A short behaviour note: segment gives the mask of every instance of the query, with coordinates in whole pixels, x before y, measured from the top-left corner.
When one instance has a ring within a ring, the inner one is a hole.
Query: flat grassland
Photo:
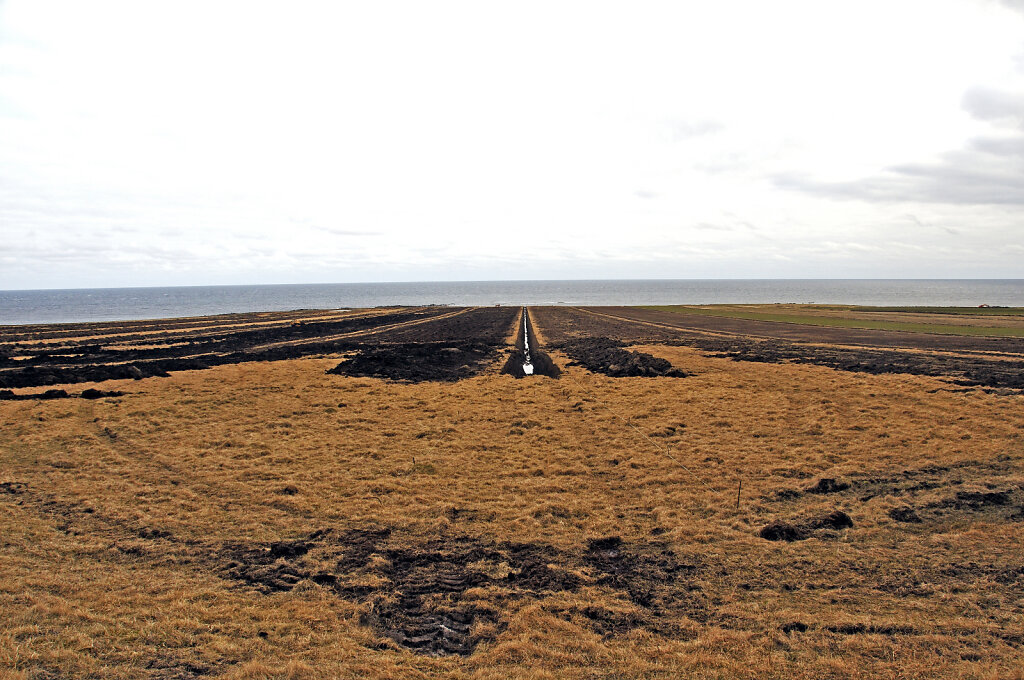
[[[0,452],[0,678],[1024,678],[1024,347],[1018,338],[897,332],[890,327],[829,328],[661,309],[531,307],[535,343],[561,368],[561,376],[516,378],[500,372],[520,332],[519,310],[430,308],[250,315],[164,322],[0,329]],[[920,313],[883,312],[895,324],[917,325]],[[836,320],[873,318],[874,311],[837,310]],[[88,388],[119,396],[80,397]]]

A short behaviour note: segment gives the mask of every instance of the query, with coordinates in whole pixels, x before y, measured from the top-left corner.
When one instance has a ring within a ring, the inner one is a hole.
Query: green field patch
[[[848,306],[841,309],[848,309],[852,311],[933,314],[961,315],[972,316],[1024,316],[1024,308],[1020,307],[948,307],[914,306]]]
[[[810,309],[805,313],[777,313],[702,306],[696,307],[677,305],[661,305],[657,306],[644,306],[643,308],[674,313],[818,326],[955,335],[969,336],[1024,337],[1024,328],[1016,328],[977,326],[965,326],[945,324],[857,319],[814,315]],[[1004,313],[1012,310],[1015,316],[1024,313],[1020,308],[928,308],[922,307],[888,308],[854,307],[840,307],[852,311],[896,311],[924,313],[931,309],[962,309],[971,311],[965,313],[994,309]],[[836,310],[836,305],[821,309]]]

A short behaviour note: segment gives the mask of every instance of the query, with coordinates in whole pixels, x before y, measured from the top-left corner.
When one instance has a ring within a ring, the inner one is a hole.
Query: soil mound
[[[764,539],[771,541],[784,541],[789,542],[806,539],[810,536],[807,531],[803,528],[793,524],[781,521],[775,521],[763,527],[759,532],[759,536]]]
[[[374,377],[406,382],[441,381],[456,381],[479,374],[495,357],[496,351],[494,346],[483,342],[473,341],[460,343],[403,343],[362,349],[356,355],[341,362],[326,373],[354,377]]]
[[[807,522],[807,526],[811,529],[832,529],[836,530],[846,528],[850,528],[854,526],[851,518],[844,511],[837,510],[822,516],[813,518]]]
[[[888,513],[890,517],[895,521],[903,523],[921,523],[922,520],[914,508],[909,506],[891,508]]]
[[[68,398],[71,396],[64,389],[51,389],[41,393],[33,394],[16,394],[10,390],[0,390],[0,400],[30,400],[37,399],[44,400]]]
[[[842,481],[838,481],[834,478],[820,478],[816,484],[805,489],[806,493],[817,494],[823,494],[836,493],[850,488],[850,484]]]
[[[590,371],[604,374],[613,377],[636,377],[640,376],[659,377],[689,377],[684,371],[674,368],[669,361],[646,353],[626,350],[624,342],[605,337],[582,338],[561,343],[556,348],[565,352],[571,359],[570,365],[579,365]]]
[[[802,521],[789,522],[783,521],[773,521],[759,530],[758,534],[761,538],[771,541],[783,541],[790,542],[806,539],[816,535],[816,532],[823,530],[836,530],[853,527],[852,519],[844,511],[836,510],[825,515],[809,518]]]
[[[123,396],[124,392],[115,390],[105,391],[91,388],[83,391],[79,396],[84,399],[95,399],[107,397],[116,397]]]

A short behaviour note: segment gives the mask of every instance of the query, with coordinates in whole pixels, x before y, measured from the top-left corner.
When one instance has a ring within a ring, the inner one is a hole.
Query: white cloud
[[[950,261],[935,235],[954,239],[968,217],[992,241],[1016,242],[1022,182],[1018,54],[1024,18],[997,2],[865,2],[848,5],[790,0],[778,3],[556,3],[390,2],[359,4],[51,2],[7,0],[0,10],[0,288],[57,286],[431,278],[564,278],[576,276],[759,275],[900,275],[906,263],[878,270],[879,252],[891,251],[891,224],[905,225],[919,275],[947,276]],[[1015,267],[1006,248],[970,259],[975,276]]]

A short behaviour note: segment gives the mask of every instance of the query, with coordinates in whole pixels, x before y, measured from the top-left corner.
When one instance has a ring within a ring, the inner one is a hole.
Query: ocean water
[[[879,305],[975,306],[979,305],[1024,306],[1024,279],[976,280],[729,280],[624,280],[444,282],[170,287],[0,291],[0,325],[92,321],[109,321],[208,315],[239,312],[435,304],[458,306],[501,305],[617,305],[745,303],[821,303]]]

